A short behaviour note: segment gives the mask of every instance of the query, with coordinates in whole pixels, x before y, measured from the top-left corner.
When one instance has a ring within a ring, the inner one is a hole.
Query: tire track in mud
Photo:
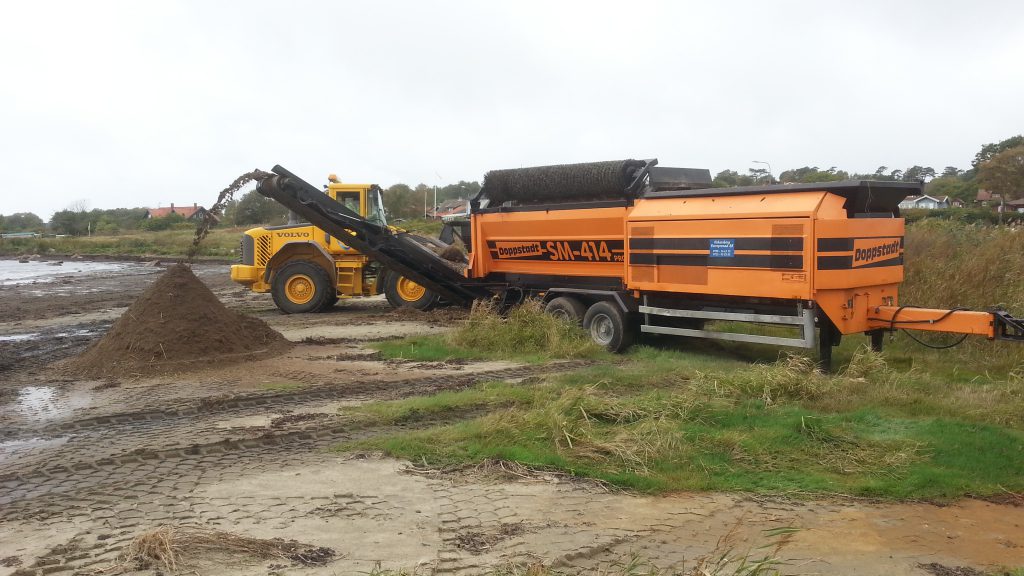
[[[66,515],[62,510],[78,499],[102,494],[104,499],[114,498],[127,487],[138,486],[170,486],[190,492],[207,478],[231,475],[232,469],[247,463],[263,464],[269,461],[280,467],[336,443],[356,441],[401,431],[416,430],[460,421],[485,412],[479,409],[447,411],[435,417],[388,425],[371,425],[336,418],[329,426],[314,426],[247,439],[225,439],[215,442],[167,450],[146,450],[124,456],[68,465],[61,465],[11,476],[0,481],[0,521],[35,519],[40,520],[56,515]]]
[[[0,477],[0,507],[16,499],[26,485],[38,486],[45,493],[46,487],[56,482],[72,489],[79,487],[69,480],[76,476],[87,478],[102,470],[117,470],[174,459],[188,460],[213,454],[280,448],[299,449],[341,441],[384,434],[387,430],[362,436],[358,423],[337,418],[316,421],[313,425],[293,430],[278,432],[265,428],[241,428],[252,433],[264,432],[258,436],[232,437],[240,429],[216,428],[217,419],[200,429],[192,424],[197,417],[219,417],[248,414],[268,406],[293,409],[305,405],[340,399],[351,399],[372,390],[374,401],[429,394],[443,390],[459,390],[487,380],[520,378],[571,369],[586,362],[569,362],[552,365],[516,367],[457,376],[443,375],[409,379],[382,385],[378,382],[363,386],[323,386],[311,389],[279,393],[248,394],[216,400],[202,399],[193,405],[165,410],[142,411],[63,423],[46,429],[52,432],[79,431],[65,444],[46,452],[45,461],[61,461],[60,465],[38,466],[26,465],[21,470],[9,468]],[[164,444],[182,438],[190,439],[185,446],[163,449],[141,446],[147,438]]]
[[[331,502],[295,501],[285,495],[273,501],[242,501],[244,494],[223,502],[201,495],[204,487],[264,472],[337,461],[338,456],[325,450],[331,445],[458,422],[488,411],[480,408],[455,410],[416,420],[380,425],[335,415],[306,421],[293,428],[219,428],[217,438],[210,438],[211,425],[227,417],[243,415],[267,415],[269,406],[276,412],[312,408],[336,400],[388,400],[465,388],[488,380],[509,380],[568,370],[589,364],[585,360],[541,366],[525,366],[467,374],[445,374],[388,382],[375,381],[322,385],[299,390],[216,396],[163,406],[156,404],[135,411],[63,422],[38,428],[20,430],[18,434],[62,434],[71,436],[63,450],[42,449],[47,465],[23,466],[20,470],[9,467],[0,478],[0,525],[74,527],[74,538],[44,554],[16,574],[48,574],[55,571],[74,572],[109,564],[140,528],[169,522],[231,524],[240,520],[280,521],[309,515],[314,508]],[[190,438],[189,446],[159,448],[175,436]],[[109,451],[119,447],[133,451],[109,456]],[[261,435],[252,437],[237,437],[247,431]]]
[[[133,411],[72,420],[37,428],[25,427],[8,429],[0,438],[4,440],[87,432],[99,429],[100,433],[125,433],[119,426],[128,428],[137,423],[149,423],[165,420],[186,420],[205,415],[235,415],[259,408],[269,407],[288,409],[314,402],[353,399],[391,400],[468,387],[483,381],[498,379],[512,379],[576,369],[589,364],[589,361],[570,361],[540,366],[523,366],[458,375],[447,374],[390,381],[367,380],[349,383],[316,385],[297,390],[249,393],[201,398],[197,401],[166,406],[157,405]]]
[[[318,513],[319,507],[335,505],[340,498],[347,510],[353,508],[352,494],[336,493],[332,499],[279,497],[262,500],[241,495],[231,498],[200,496],[203,487],[267,471],[268,464],[277,470],[324,462],[336,457],[322,450],[332,443],[358,440],[399,431],[420,429],[464,420],[483,410],[458,410],[410,423],[381,426],[361,426],[343,425],[297,430],[248,441],[228,440],[181,450],[142,453],[126,458],[96,463],[92,466],[65,467],[13,482],[0,482],[0,523],[60,527],[79,527],[70,540],[50,549],[30,565],[15,572],[19,576],[37,575],[58,572],[79,573],[84,569],[111,565],[140,529],[168,523],[232,526],[239,521],[284,522]],[[351,514],[373,514],[376,503],[372,496],[361,500]]]

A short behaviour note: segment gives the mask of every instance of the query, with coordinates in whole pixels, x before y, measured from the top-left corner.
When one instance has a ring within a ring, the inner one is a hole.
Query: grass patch
[[[1021,290],[1020,279],[1024,269],[1024,237],[1018,230],[1007,227],[968,225],[953,222],[926,220],[906,227],[905,282],[901,289],[900,302],[922,306],[947,308],[953,306],[963,306],[980,310],[999,304],[1012,311],[1024,312],[1024,290]]]
[[[418,218],[413,219],[406,219],[393,224],[397,227],[410,232],[426,235],[435,238],[439,235],[445,223],[441,220]]]
[[[609,358],[613,357],[591,341],[588,335],[574,323],[545,313],[540,302],[529,301],[514,308],[505,316],[499,315],[494,306],[486,302],[477,302],[467,319],[443,336],[415,336],[372,344],[387,358],[399,358],[421,361],[442,361],[452,359],[510,359],[529,362],[540,362],[557,358]]]
[[[881,355],[855,348],[843,373],[829,377],[814,371],[809,360],[795,356],[755,365],[697,352],[682,352],[641,346],[628,353],[621,365],[602,364],[523,385],[489,383],[462,391],[345,409],[365,419],[394,423],[424,414],[478,408],[484,415],[457,423],[344,445],[339,449],[371,449],[438,466],[480,463],[487,460],[507,460],[557,469],[641,491],[736,490],[770,493],[842,493],[882,498],[944,500],[968,494],[983,496],[1024,489],[1024,383],[1015,376],[954,384],[923,371],[901,372],[890,367]]]
[[[20,238],[0,240],[0,255],[8,256],[34,254],[46,255],[51,254],[69,255],[73,254],[117,256],[121,255],[142,256],[183,256],[191,245],[195,231],[193,227],[185,229],[172,229],[160,231],[140,231],[116,235],[54,238]],[[240,235],[247,228],[218,228],[211,231],[200,247],[199,256],[213,258],[233,258],[238,256]]]
[[[556,469],[643,491],[702,490],[743,490],[772,493],[845,493],[879,498],[947,500],[968,494],[982,496],[1024,491],[1024,346],[975,338],[952,350],[930,351],[899,332],[887,340],[884,354],[869,352],[864,336],[848,335],[834,353],[835,376],[815,372],[810,351],[791,354],[772,346],[666,337],[648,338],[614,364],[607,363],[526,385],[489,384],[457,393],[356,408],[365,418],[396,421],[426,413],[472,409],[484,415],[461,422],[372,440],[357,445],[440,466],[503,460]],[[1018,312],[1024,310],[1024,295],[1017,280],[1024,271],[1024,236],[1009,229],[924,221],[907,228],[907,277],[900,300],[921,306],[986,308],[993,303]],[[524,309],[521,317],[503,319],[483,309],[449,335],[381,343],[385,355],[420,359],[601,357],[602,352],[585,349],[586,336],[572,326],[540,325],[539,309]],[[942,344],[944,335],[922,334],[929,341]]]

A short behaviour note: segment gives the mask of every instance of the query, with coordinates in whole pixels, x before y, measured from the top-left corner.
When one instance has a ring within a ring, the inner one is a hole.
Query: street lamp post
[[[772,169],[770,163],[766,161],[755,161],[757,160],[751,162],[754,163],[763,164],[767,165],[768,169],[769,184],[773,183]]]

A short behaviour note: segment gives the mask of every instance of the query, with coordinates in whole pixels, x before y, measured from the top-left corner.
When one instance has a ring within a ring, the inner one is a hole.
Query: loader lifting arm
[[[1003,311],[984,312],[961,309],[953,309],[949,310],[920,308],[909,306],[879,306],[872,309],[873,315],[867,319],[873,329],[894,330],[898,329],[940,332],[970,335],[980,335],[990,339],[1019,341],[1024,342],[1024,322]]]
[[[474,300],[491,296],[491,292],[482,286],[476,284],[451,267],[449,263],[403,232],[394,233],[386,226],[368,221],[279,165],[272,169],[273,175],[262,180],[257,189],[259,193],[278,202],[321,229],[378,261],[384,266],[432,290],[451,303],[466,306]]]

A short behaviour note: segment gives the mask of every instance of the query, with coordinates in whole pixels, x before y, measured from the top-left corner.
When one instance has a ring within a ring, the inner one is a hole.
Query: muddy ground
[[[517,381],[546,372],[574,369],[571,363],[529,367],[497,362],[438,365],[380,362],[369,355],[366,342],[408,334],[444,331],[459,315],[393,314],[381,298],[343,302],[328,314],[292,316],[278,314],[268,296],[250,294],[230,282],[226,265],[196,265],[195,272],[230,307],[260,317],[297,344],[289,353],[270,359],[148,379],[81,381],[64,375],[59,363],[97,339],[162,269],[128,264],[113,270],[70,273],[29,283],[0,285],[0,574],[91,574],[111,564],[138,532],[163,524],[202,525],[260,538],[282,538],[334,549],[337,558],[322,567],[203,551],[186,552],[190,570],[202,574],[353,574],[381,568],[420,574],[479,574],[493,566],[540,561],[569,573],[590,574],[643,558],[666,570],[689,570],[701,558],[731,550],[763,556],[764,530],[783,527],[800,528],[777,556],[786,561],[785,574],[927,574],[949,569],[1024,565],[1024,508],[971,500],[949,505],[875,503],[843,498],[820,500],[716,493],[637,496],[551,475],[485,469],[440,474],[374,455],[339,455],[326,449],[344,440],[372,437],[394,429],[355,426],[338,415],[339,406],[461,388],[487,378]],[[436,420],[405,423],[407,427],[431,426]]]

